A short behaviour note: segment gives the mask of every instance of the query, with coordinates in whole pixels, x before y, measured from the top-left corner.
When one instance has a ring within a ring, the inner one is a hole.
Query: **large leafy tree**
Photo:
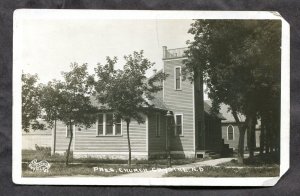
[[[240,134],[239,138],[238,157],[239,162],[243,162],[244,148],[244,137],[246,129],[248,129],[250,156],[253,156],[254,136],[254,132],[257,116],[265,111],[270,110],[278,116],[278,112],[268,106],[268,102],[278,102],[280,89],[280,21],[228,20],[196,20],[192,25],[188,33],[194,34],[194,40],[188,42],[189,47],[187,53],[188,58],[185,64],[185,72],[188,78],[195,79],[195,73],[200,73],[207,85],[209,90],[208,94],[213,102],[213,108],[216,112],[220,103],[224,103],[230,106],[230,109],[236,121],[239,125]],[[240,122],[239,113],[246,116],[245,124]],[[263,93],[264,96],[258,93]]]
[[[146,71],[154,65],[153,63],[143,56],[143,50],[124,57],[125,62],[123,70],[117,69],[119,70],[113,69],[117,62],[117,57],[112,58],[108,57],[105,65],[98,64],[98,66],[95,70],[98,77],[95,86],[98,101],[102,104],[108,106],[108,108],[114,112],[114,119],[122,119],[126,122],[127,130],[128,149],[129,153],[128,164],[131,165],[131,154],[130,133],[129,129],[131,120],[133,119],[140,123],[144,123],[144,119],[142,113],[147,111],[144,107],[152,107],[147,101],[153,99],[152,94],[162,90],[162,87],[160,81],[165,79],[166,75],[161,72],[155,75],[155,76],[148,80],[145,75]]]
[[[73,126],[81,126],[90,127],[95,121],[95,113],[97,112],[97,108],[94,107],[91,102],[90,97],[93,92],[93,76],[89,75],[87,68],[87,64],[79,65],[76,62],[71,65],[71,71],[67,72],[63,72],[63,80],[55,85],[58,90],[59,94],[58,103],[59,107],[57,109],[58,119],[67,125],[70,129],[70,138],[68,147],[67,152],[66,161],[66,165],[68,165],[69,159],[70,149],[73,137]]]
[[[62,85],[61,81],[54,80],[47,83],[49,84],[46,85],[41,85],[40,94],[40,105],[44,112],[43,118],[48,124],[50,128],[54,128],[54,136],[53,134],[54,140],[52,152],[54,154],[55,154],[56,144],[56,131],[57,119],[61,119],[60,114],[61,105],[63,100],[62,97],[61,93],[63,89],[63,85]]]
[[[38,75],[24,74],[23,72],[22,77],[22,128],[25,132],[29,132],[30,127],[34,130],[39,129],[43,129],[43,124],[41,124],[36,120],[41,116],[40,97],[40,87],[37,83],[38,79]]]

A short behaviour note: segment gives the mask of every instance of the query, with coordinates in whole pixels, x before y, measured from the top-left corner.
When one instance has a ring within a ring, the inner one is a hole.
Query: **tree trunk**
[[[265,119],[264,114],[262,114],[261,119],[261,126],[260,141],[260,154],[262,155],[264,153],[265,145]]]
[[[199,106],[200,109],[199,114],[199,119],[200,127],[198,123],[198,125],[200,129],[201,141],[201,148],[202,150],[206,150],[206,141],[205,124],[205,120],[204,105],[204,101],[203,84],[203,72],[201,69],[197,75],[198,79],[199,77],[199,95],[200,99]]]
[[[243,164],[244,162],[244,142],[246,127],[244,126],[239,126],[240,133],[239,136],[238,151],[238,163],[239,163]]]
[[[239,129],[239,134],[240,132],[239,136],[238,151],[238,163],[243,164],[244,162],[244,145],[245,131],[247,126],[248,118],[246,118],[245,124],[241,124],[241,123],[238,116],[236,111],[233,110],[232,112],[233,116],[234,117],[236,122],[237,122]]]
[[[270,126],[269,117],[266,122],[266,153],[269,153],[270,151]]]
[[[247,132],[248,132],[247,135],[248,135],[247,140],[249,152],[249,157],[251,160],[254,156],[254,146],[255,140],[254,142],[255,138],[255,119],[254,115],[250,115],[249,118]]]
[[[52,154],[55,155],[56,149],[56,125],[57,127],[56,123],[57,121],[55,118],[54,122],[54,126],[53,141],[53,145]]]
[[[69,125],[70,127],[70,131],[71,129],[70,134],[70,138],[68,147],[67,151],[66,162],[66,166],[68,166],[69,162],[70,149],[73,137],[73,131],[72,124],[71,121]]]
[[[129,131],[129,127],[130,121],[128,120],[126,121],[127,129],[127,133],[128,147],[129,156],[128,159],[128,165],[131,166],[131,147],[130,140]]]

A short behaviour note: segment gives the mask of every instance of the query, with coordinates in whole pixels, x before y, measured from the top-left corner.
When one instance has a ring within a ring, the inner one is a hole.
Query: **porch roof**
[[[155,109],[167,111],[168,109],[167,107],[162,100],[158,97],[153,97],[155,98],[150,100],[145,98],[145,99],[149,105],[153,106],[148,108],[150,109]],[[96,107],[101,110],[110,110],[110,108],[106,105],[100,104],[95,96],[91,96],[90,100],[91,100],[92,105]],[[147,108],[146,104],[144,107]]]

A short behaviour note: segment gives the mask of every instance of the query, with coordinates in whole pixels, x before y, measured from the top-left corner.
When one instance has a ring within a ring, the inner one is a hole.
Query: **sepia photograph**
[[[179,186],[273,186],[287,170],[289,165],[289,25],[278,13],[273,12],[130,11],[34,10],[16,10],[14,14],[13,87],[14,98],[13,113],[13,180],[18,184],[128,185]]]

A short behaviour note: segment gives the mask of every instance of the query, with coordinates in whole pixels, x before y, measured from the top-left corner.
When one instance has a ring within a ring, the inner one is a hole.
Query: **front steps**
[[[229,147],[229,144],[225,144],[223,138],[222,141],[222,146],[221,150],[197,150],[196,154],[196,158],[205,158],[209,157],[214,159],[224,157],[232,157],[233,155],[233,149]]]
[[[196,154],[196,158],[207,158],[209,157],[213,159],[216,159],[221,157],[220,153],[216,152],[217,151],[207,150],[197,150]]]

